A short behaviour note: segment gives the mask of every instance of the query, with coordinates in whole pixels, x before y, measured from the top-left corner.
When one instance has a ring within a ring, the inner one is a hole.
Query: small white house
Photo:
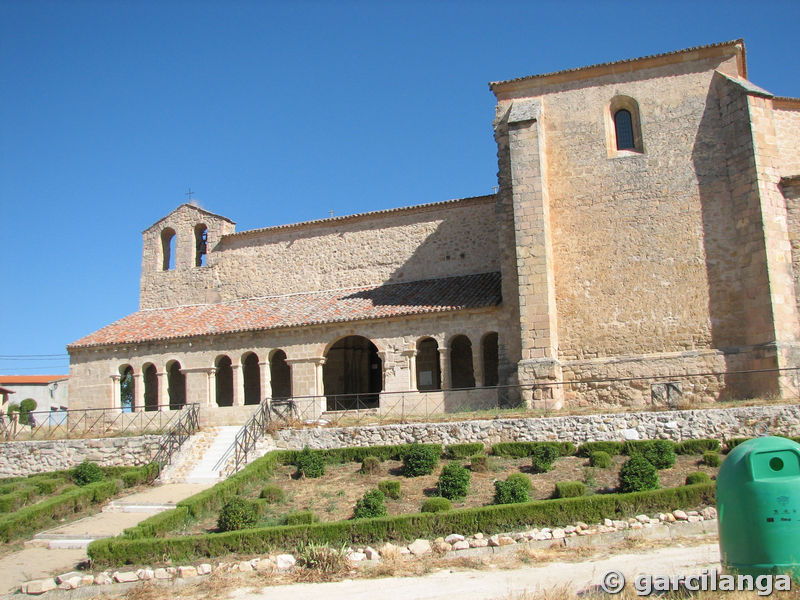
[[[8,403],[20,404],[24,400],[30,398],[36,402],[36,412],[43,411],[56,411],[65,410],[69,407],[68,396],[68,375],[1,375],[0,380],[0,387],[11,394],[4,394],[4,413]]]

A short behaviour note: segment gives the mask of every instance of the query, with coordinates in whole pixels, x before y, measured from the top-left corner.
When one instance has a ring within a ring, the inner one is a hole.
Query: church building
[[[167,410],[198,402],[208,418],[237,423],[264,399],[293,399],[304,417],[317,418],[330,411],[365,409],[429,413],[523,402],[530,406],[649,406],[658,385],[671,384],[685,403],[723,399],[796,395],[800,360],[798,305],[800,252],[800,99],[778,97],[748,81],[745,46],[740,40],[663,54],[490,83],[497,102],[494,126],[498,160],[498,190],[496,194],[243,231],[229,218],[185,203],[144,231],[139,310],[69,345],[71,408],[117,408],[132,384],[132,410]]]

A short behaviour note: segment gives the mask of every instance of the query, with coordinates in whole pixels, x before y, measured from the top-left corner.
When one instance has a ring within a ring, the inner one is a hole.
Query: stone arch
[[[483,386],[490,387],[499,385],[499,345],[497,332],[488,332],[481,338],[481,356],[483,375]]]
[[[144,411],[154,411],[158,410],[159,404],[159,395],[157,370],[154,364],[150,363],[145,363],[142,368],[142,377],[144,388]]]
[[[175,268],[176,260],[176,233],[174,229],[167,227],[161,231],[161,270],[166,271],[172,270]]]
[[[271,388],[271,397],[274,399],[283,399],[292,397],[291,368],[287,361],[287,356],[285,351],[281,349],[276,349],[271,352],[269,361]]]
[[[419,391],[441,390],[441,372],[439,346],[438,342],[432,337],[425,337],[418,340],[416,346],[416,375],[417,387]]]
[[[255,352],[248,352],[243,355],[241,364],[244,388],[244,405],[253,405],[260,404],[261,400],[261,371],[259,363],[259,358]]]
[[[466,335],[460,334],[455,336],[450,340],[449,347],[450,357],[451,387],[455,389],[475,387],[472,343]]]
[[[208,227],[203,223],[199,223],[194,228],[195,251],[194,262],[194,266],[199,267],[206,266],[207,254],[207,245]]]
[[[215,392],[216,404],[221,407],[228,407],[233,405],[234,383],[233,377],[232,360],[226,355],[220,355],[215,360],[215,367],[216,371],[215,380]]]
[[[641,117],[638,103],[633,97],[622,95],[617,95],[610,101],[606,115],[606,124],[609,154],[613,154],[626,151],[630,152],[643,153],[644,148],[641,125]]]
[[[377,407],[383,381],[382,362],[379,355],[377,346],[368,338],[357,335],[349,335],[341,338],[329,346],[325,354],[325,362],[323,366],[323,383],[328,406],[328,410],[341,410]]]
[[[119,383],[120,388],[119,392],[120,406],[123,412],[135,412],[136,408],[135,403],[135,388],[134,371],[133,366],[127,363],[119,367],[120,378]]]
[[[180,362],[176,360],[172,360],[167,363],[167,376],[168,386],[169,406],[170,410],[181,410],[186,404],[186,380],[185,375],[181,370],[182,368]]]

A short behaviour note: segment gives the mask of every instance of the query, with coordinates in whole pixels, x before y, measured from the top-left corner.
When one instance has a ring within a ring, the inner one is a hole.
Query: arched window
[[[261,400],[260,368],[258,356],[254,353],[248,353],[242,364],[244,384],[244,405],[250,405],[259,404]]]
[[[441,379],[440,358],[438,344],[436,340],[432,338],[424,338],[417,343],[416,367],[417,389],[421,391],[441,390]]]
[[[175,231],[170,228],[165,228],[161,234],[162,260],[162,270],[165,271],[171,270],[175,268]]]
[[[227,356],[223,355],[218,357],[215,362],[216,372],[215,378],[216,388],[216,402],[218,406],[223,407],[233,406],[233,381],[232,360]]]
[[[143,369],[144,397],[145,411],[157,411],[159,402],[158,391],[158,381],[157,372],[155,366],[151,364],[147,364]]]
[[[635,149],[632,118],[631,113],[626,109],[621,109],[615,112],[614,118],[616,138],[616,145],[618,150]]]
[[[291,371],[290,366],[287,362],[287,358],[286,353],[282,350],[275,350],[272,354],[270,360],[270,368],[271,390],[273,399],[283,399],[292,397],[291,378]]]
[[[498,334],[495,332],[490,332],[483,337],[482,344],[482,350],[484,386],[497,386],[499,381],[498,370]]]
[[[183,408],[186,403],[186,387],[185,376],[182,372],[180,363],[177,361],[172,361],[167,368],[169,404],[170,410],[178,410]]]
[[[382,363],[376,346],[367,338],[355,334],[339,340],[328,349],[323,367],[323,378],[324,392],[327,398],[327,410],[342,410],[378,407],[379,394],[382,389]]]
[[[475,387],[473,359],[471,342],[467,336],[463,335],[457,335],[450,342],[451,381],[453,389]]]
[[[122,412],[134,412],[136,408],[135,404],[134,387],[133,368],[129,365],[121,367],[120,390],[120,400]]]
[[[644,149],[641,126],[641,117],[638,102],[631,97],[619,95],[613,98],[609,105],[606,119],[607,129],[608,153],[609,157],[620,157],[630,155],[630,153],[643,153]]]
[[[200,267],[206,265],[207,243],[207,236],[208,232],[207,227],[203,224],[199,224],[195,226],[195,266]]]

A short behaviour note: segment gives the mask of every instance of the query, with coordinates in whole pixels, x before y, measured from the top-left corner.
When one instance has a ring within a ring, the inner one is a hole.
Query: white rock
[[[552,530],[552,538],[555,539],[561,539],[565,537],[566,537],[566,533],[564,529],[560,528],[556,528]]]
[[[240,561],[237,566],[239,572],[249,572],[253,571],[253,567],[249,561]]]
[[[351,562],[360,562],[366,559],[366,555],[367,554],[360,552],[355,551],[348,554],[347,557]]]
[[[275,565],[278,570],[286,570],[290,569],[294,567],[296,563],[295,557],[290,554],[282,554],[275,557]]]
[[[640,438],[639,432],[635,429],[624,429],[622,432],[622,437],[626,440],[639,440]]]
[[[112,579],[107,573],[100,573],[94,577],[94,585],[108,585],[114,582]]]
[[[577,527],[571,525],[564,527],[564,533],[567,534],[571,534],[576,532],[577,528]]]
[[[470,548],[470,544],[467,540],[463,540],[461,541],[457,541],[453,543],[453,550],[462,550]]]
[[[643,529],[643,524],[638,522],[633,522],[635,523],[630,524],[630,529]]]
[[[614,526],[614,522],[611,519],[605,518],[603,522],[603,524],[605,527],[609,527],[609,528]]]
[[[164,568],[158,568],[154,570],[154,578],[160,580],[171,579],[172,575]]]
[[[213,569],[212,565],[208,563],[204,563],[197,566],[197,571],[198,575],[206,575],[211,573]]]
[[[452,534],[447,536],[444,540],[444,541],[448,543],[453,544],[456,542],[463,541],[466,539],[463,535],[456,534]]]
[[[368,546],[365,549],[365,554],[367,559],[372,561],[376,560],[380,560],[380,554],[374,549]]]
[[[676,510],[672,512],[672,513],[676,520],[688,520],[688,516],[687,513],[681,510]]]
[[[72,571],[67,573],[56,576],[55,580],[57,584],[61,584],[76,576],[80,577],[82,574],[76,571]]]
[[[261,572],[270,572],[276,568],[275,563],[270,559],[266,558],[259,561],[254,567],[256,571]]]
[[[194,566],[188,565],[190,566],[180,566],[176,569],[178,569],[178,577],[183,578],[188,578],[197,576],[197,570]]]
[[[57,588],[56,580],[52,578],[36,580],[27,582],[23,587],[26,593],[35,595],[42,594]]]
[[[486,539],[481,538],[479,539],[473,539],[469,540],[469,546],[473,548],[485,547],[489,546],[489,541]]]
[[[696,515],[690,515],[687,520],[691,523],[695,522],[699,522],[703,520],[702,516]]]
[[[408,549],[412,554],[416,556],[420,556],[431,552],[432,550],[431,544],[428,540],[418,539],[411,544],[409,544]]]
[[[122,572],[116,571],[112,576],[113,580],[119,583],[126,583],[135,582],[139,580],[137,574],[134,572]]]
[[[91,575],[82,575],[81,577],[81,581],[80,586],[84,586],[93,585],[94,583],[95,577]]]
[[[704,518],[709,520],[717,518],[717,509],[714,507],[705,507],[700,513]]]
[[[589,527],[590,526],[586,523],[581,521],[579,521],[575,523],[576,528],[583,529],[588,529]]]
[[[136,573],[139,580],[150,580],[154,578],[154,570],[147,568],[143,569],[139,569]]]
[[[642,514],[635,516],[636,520],[641,523],[648,523],[651,521],[650,520],[649,516]]]
[[[485,537],[483,533],[477,533],[472,536],[475,539],[482,539]]]

